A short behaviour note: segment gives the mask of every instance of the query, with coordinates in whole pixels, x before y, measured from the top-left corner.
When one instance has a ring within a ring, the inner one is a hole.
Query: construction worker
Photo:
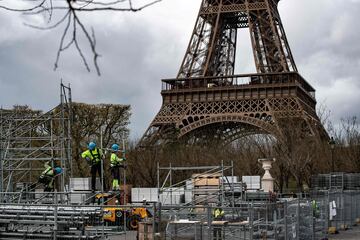
[[[110,163],[111,173],[113,178],[112,183],[112,190],[115,191],[120,190],[119,186],[120,178],[120,168],[125,168],[124,162],[125,160],[125,158],[121,158],[117,155],[119,152],[119,145],[117,144],[113,144],[111,148],[112,153],[110,159]]]
[[[45,188],[44,189],[45,192],[49,192],[54,191],[54,181],[56,176],[61,174],[62,172],[62,168],[58,167],[54,167],[50,166],[48,162],[44,164],[45,168],[45,169],[39,177],[39,178],[38,182],[44,184]]]
[[[224,219],[225,214],[223,209],[219,206],[221,205],[219,203],[216,208],[213,211],[213,220],[216,221],[223,221]],[[222,232],[222,224],[214,224],[213,231],[213,239],[215,240],[219,240],[223,239]]]
[[[101,178],[101,171],[102,167],[101,165],[101,161],[104,157],[102,150],[97,148],[95,142],[90,142],[88,145],[88,150],[84,151],[81,156],[82,156],[82,158],[86,160],[91,167],[91,186],[92,192],[95,192],[96,188],[96,172],[99,175],[101,184],[103,184],[103,180]]]
[[[213,216],[215,221],[222,221],[224,218],[224,211],[219,206],[215,208],[213,212]]]
[[[319,218],[320,214],[320,209],[318,204],[316,200],[312,200],[311,203],[313,211],[313,217],[318,218]]]

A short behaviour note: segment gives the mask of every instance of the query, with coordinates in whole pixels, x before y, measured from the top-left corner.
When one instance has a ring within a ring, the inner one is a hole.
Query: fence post
[[[328,198],[326,194],[325,193],[322,201],[323,205],[322,212],[321,216],[323,220],[322,223],[322,236],[325,236],[326,239],[328,236],[328,228],[329,230],[328,221],[328,214],[327,214],[329,207]]]
[[[342,225],[344,231],[346,224],[346,219],[345,215],[346,215],[344,203],[344,192],[345,191],[341,190],[341,207],[342,217],[341,221],[342,219]]]
[[[253,202],[251,202],[249,216],[249,230],[250,240],[253,240],[253,216],[254,218],[253,214],[254,216]]]
[[[314,207],[311,201],[310,203],[310,207],[312,222],[312,240],[315,240],[316,231],[315,233],[316,227],[315,228],[316,223],[316,214],[314,214],[314,211],[318,211],[318,209],[317,209],[319,205],[318,205],[319,203],[314,200],[315,201],[315,205]],[[310,200],[312,201],[311,198]]]
[[[152,239],[155,239],[155,232],[158,232],[156,226],[158,225],[156,224],[157,218],[157,211],[156,204],[158,203],[154,202],[152,207],[153,209],[152,228]]]
[[[359,206],[359,195],[358,191],[355,195],[356,203],[355,208],[356,206],[356,214],[355,218],[356,218],[355,220],[356,222],[358,217],[359,219],[359,209],[360,211]]]
[[[208,232],[208,240],[211,240],[212,232],[212,211],[211,206],[208,206],[207,209],[207,216]]]
[[[350,193],[350,224],[351,228],[355,223],[355,220],[353,211],[355,210],[354,205],[354,201],[353,196],[354,192],[352,190]]]
[[[285,233],[285,240],[288,240],[288,228],[287,213],[287,207],[288,203],[286,200],[284,203],[284,217]]]
[[[297,218],[296,231],[296,239],[299,240],[300,240],[300,235],[299,237],[300,233],[300,200],[298,197],[298,201],[296,214]]]
[[[265,220],[266,226],[265,224],[266,235],[268,231],[269,218],[268,220],[269,212],[269,205],[271,205],[271,203],[266,203],[265,214],[266,214],[265,216]]]
[[[54,206],[54,219],[53,236],[53,240],[56,240],[57,238],[57,233],[58,227],[57,229],[58,219],[58,196],[56,192],[53,194],[55,195],[54,198],[55,203]]]
[[[273,212],[273,219],[272,219],[274,223],[274,231],[275,229],[274,233],[275,239],[276,240],[278,239],[277,232],[277,222],[280,214],[277,214],[281,212],[277,210],[279,210],[278,207],[278,206],[275,202],[274,207],[275,205],[275,210]]]
[[[328,191],[327,198],[326,214],[327,222],[327,227],[326,231],[327,233],[329,229],[332,225],[330,218],[330,191]]]

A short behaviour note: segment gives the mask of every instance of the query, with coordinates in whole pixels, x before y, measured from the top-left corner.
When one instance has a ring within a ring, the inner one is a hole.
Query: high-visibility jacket
[[[319,217],[320,213],[320,209],[317,202],[314,200],[312,200],[311,205],[312,205],[313,213],[314,217]]]
[[[224,215],[224,211],[220,208],[215,208],[213,212],[213,215],[215,220],[219,220],[223,219]]]
[[[125,160],[123,158],[119,158],[116,154],[117,153],[112,153],[110,159],[110,166],[112,167],[116,167],[122,165]]]
[[[45,169],[40,176],[48,176],[53,177],[55,176],[54,169],[53,170],[52,166],[49,165],[49,162],[46,162],[44,165]]]
[[[53,177],[55,176],[53,168],[50,166],[49,166],[42,172],[41,176],[48,176]]]
[[[55,173],[53,168],[47,163],[45,163],[45,169],[41,174],[39,177],[39,182],[47,185],[48,187],[52,188],[53,186],[53,182],[55,177]]]
[[[91,163],[92,164],[96,164],[100,163],[103,156],[103,153],[101,149],[96,148],[93,150],[87,150],[83,152],[81,156],[85,159],[88,158],[90,159]]]

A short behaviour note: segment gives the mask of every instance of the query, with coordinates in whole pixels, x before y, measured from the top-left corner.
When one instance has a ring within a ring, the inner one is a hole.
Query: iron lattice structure
[[[262,133],[271,134],[277,137],[282,136],[281,121],[290,117],[300,119],[303,123],[304,129],[315,135],[326,135],[320,123],[315,110],[316,104],[315,89],[299,74],[288,43],[278,10],[278,0],[203,0],[200,9],[196,23],[187,50],[176,79],[168,79],[162,80],[162,91],[163,103],[161,109],[140,141],[140,146],[159,144],[179,138],[196,141],[200,139],[216,138],[226,142],[230,142],[243,136]],[[237,31],[241,28],[248,28],[250,35],[257,74],[234,75],[237,37]]]
[[[36,182],[40,173],[44,170],[44,163],[49,162],[50,166],[56,164],[62,167],[64,172],[61,176],[59,186],[59,191],[65,191],[64,187],[68,182],[71,172],[72,161],[71,152],[71,88],[61,84],[60,89],[61,93],[60,95],[61,103],[53,109],[45,113],[38,111],[32,110],[25,106],[17,106],[10,110],[0,109],[0,189],[0,193],[12,192],[18,190],[26,190],[27,186],[20,183],[27,183]],[[18,189],[22,187],[26,189]],[[2,198],[7,196],[1,196]]]

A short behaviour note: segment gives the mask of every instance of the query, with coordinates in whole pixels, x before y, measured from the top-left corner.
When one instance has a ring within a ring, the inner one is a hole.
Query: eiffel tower
[[[311,134],[319,136],[327,136],[316,113],[315,89],[299,74],[287,40],[278,10],[278,4],[280,0],[203,0],[187,50],[176,79],[162,79],[162,89],[161,93],[163,100],[162,107],[139,142],[139,146],[159,145],[179,139],[190,141],[196,141],[216,138],[226,143],[231,142],[244,136],[255,134],[270,134],[276,137],[280,137],[282,133],[281,122],[290,118],[302,120],[304,128]],[[237,37],[237,31],[242,28],[249,28],[251,42],[257,73],[234,75],[236,49]]]

